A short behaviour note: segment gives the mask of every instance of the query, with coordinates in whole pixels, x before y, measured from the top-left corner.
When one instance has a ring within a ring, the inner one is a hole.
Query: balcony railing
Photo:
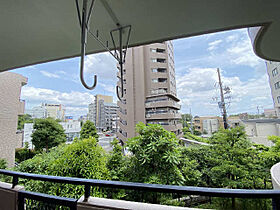
[[[241,198],[267,198],[272,199],[273,209],[280,209],[280,204],[279,200],[280,196],[280,190],[260,190],[238,189],[211,188],[199,187],[184,186],[164,185],[156,184],[136,183],[130,182],[114,181],[91,179],[74,178],[70,177],[50,176],[47,175],[33,174],[4,170],[0,170],[0,174],[6,175],[12,177],[12,189],[18,184],[19,178],[29,179],[34,180],[39,180],[49,182],[70,184],[77,185],[84,185],[84,201],[87,202],[90,196],[91,187],[102,187],[118,189],[123,189],[136,190],[148,192],[173,193],[179,194],[198,195],[213,197]],[[37,201],[43,201],[49,205],[53,204],[55,205],[66,206],[72,209],[76,209],[77,200],[69,198],[65,198],[54,196],[38,193],[29,192],[21,190],[18,193],[19,197],[18,204],[19,209],[23,209],[29,203],[25,201],[28,199],[32,200],[33,203]]]

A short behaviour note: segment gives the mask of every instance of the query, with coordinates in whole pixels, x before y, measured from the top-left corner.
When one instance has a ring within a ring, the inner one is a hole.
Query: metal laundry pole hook
[[[93,8],[95,0],[91,0],[91,4],[88,11],[88,4],[87,6],[89,0],[83,0],[82,16],[80,12],[79,0],[75,0],[78,16],[79,22],[81,29],[81,49],[80,72],[80,78],[83,85],[86,89],[92,90],[96,87],[97,83],[97,77],[98,76],[94,75],[94,82],[92,86],[88,86],[84,80],[84,60],[86,52],[86,45],[88,32],[92,36],[93,36],[96,41],[118,61],[120,68],[120,79],[121,85],[116,87],[116,95],[121,102],[124,95],[124,87],[123,76],[124,68],[123,66],[125,62],[126,54],[128,47],[131,30],[131,25],[122,26],[112,10],[106,0],[101,0],[101,2],[114,22],[116,24],[117,28],[110,31],[110,35],[112,40],[114,53],[110,51],[107,40],[105,45],[99,38],[99,34],[97,29],[96,35],[90,31],[89,27],[89,23]],[[127,36],[125,45],[123,45],[123,34],[127,28]],[[119,44],[117,47],[114,37],[115,32],[118,32],[118,38]]]
[[[80,79],[84,87],[90,90],[92,90],[96,87],[97,83],[97,75],[94,75],[94,81],[92,86],[87,85],[84,79],[84,61],[86,50],[87,35],[89,30],[89,26],[90,16],[91,16],[95,0],[91,0],[91,4],[88,12],[87,10],[88,6],[87,7],[88,0],[83,0],[82,17],[81,19],[81,17],[78,0],[76,0],[76,4],[78,15],[79,21],[81,28],[81,51],[80,70]]]

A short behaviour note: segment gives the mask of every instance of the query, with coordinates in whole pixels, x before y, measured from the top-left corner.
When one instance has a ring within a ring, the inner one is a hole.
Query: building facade
[[[119,120],[118,124],[119,130],[117,134],[118,139],[124,142],[128,139],[135,136],[135,125],[140,122],[155,124],[161,124],[166,129],[173,132],[177,135],[181,135],[182,131],[181,116],[179,112],[180,108],[179,101],[176,91],[175,70],[173,52],[173,46],[171,42],[164,42],[154,44],[131,48],[127,52],[126,62],[124,66],[124,96],[122,100],[117,102],[120,109],[118,112]],[[120,76],[119,71],[117,76]],[[120,87],[120,80],[118,83]]]
[[[10,72],[0,73],[0,111],[0,143],[1,144],[0,151],[0,158],[4,159],[8,162],[8,166],[10,167],[14,166],[15,160],[15,149],[22,146],[22,134],[17,132],[18,116],[24,114],[25,102],[20,99],[21,92],[21,88],[27,83],[27,78],[19,74],[14,73]]]
[[[119,108],[117,104],[113,103],[113,98],[112,96],[100,95],[96,95],[93,103],[89,104],[88,109],[88,119],[94,123],[96,127],[99,131],[108,130],[115,132],[117,129],[117,125],[116,123],[118,119],[117,112]]]
[[[50,117],[54,119],[58,119],[64,121],[65,117],[65,107],[61,104],[49,104],[46,103],[42,105],[45,106],[45,107],[47,111],[47,117]]]
[[[50,117],[54,119],[58,119],[64,121],[65,119],[65,107],[61,104],[51,104],[43,103],[40,106],[36,106],[31,109],[29,109],[25,110],[25,113],[30,115],[33,117],[31,118],[44,119]]]
[[[262,144],[266,146],[271,146],[275,144],[273,142],[268,140],[268,137],[272,135],[276,136],[280,136],[280,119],[251,119],[249,120],[242,120],[241,125],[245,127],[245,130],[248,137],[252,142],[258,144]]]
[[[46,107],[45,107],[43,103],[42,105],[33,107],[32,109],[27,109],[26,108],[25,113],[30,115],[33,117],[31,118],[37,119],[35,118],[44,119],[48,117],[46,116],[48,116]]]
[[[79,138],[80,136],[81,126],[81,122],[77,121],[69,121],[67,122],[59,122],[59,123],[63,128],[66,135],[67,141],[67,143],[71,143],[74,139],[75,138]],[[26,123],[24,124],[23,139],[23,144],[24,146],[26,142],[30,146],[28,147],[33,149],[34,147],[34,145],[32,143],[32,138],[31,136],[35,129],[33,129],[33,123]]]
[[[280,62],[278,62],[266,61],[267,71],[269,77],[269,81],[271,90],[271,93],[277,117],[279,118],[280,116]]]
[[[223,127],[223,121],[222,117],[216,116],[195,116],[193,119],[193,121],[194,129],[202,133],[209,134],[213,134],[211,133],[215,132],[219,130],[219,128]]]

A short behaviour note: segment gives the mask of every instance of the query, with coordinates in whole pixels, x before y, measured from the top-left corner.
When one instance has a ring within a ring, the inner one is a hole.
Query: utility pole
[[[225,108],[224,96],[222,84],[220,73],[220,71],[218,67],[217,69],[218,77],[219,81],[220,93],[221,101],[219,105],[219,108],[223,109],[222,110],[223,120],[224,124],[224,128],[226,129],[228,128],[227,119],[226,106]]]
[[[190,126],[191,130],[191,134],[195,133],[192,131],[194,130],[193,127],[193,119],[191,111],[191,107],[190,109],[190,113],[191,121],[191,128]]]

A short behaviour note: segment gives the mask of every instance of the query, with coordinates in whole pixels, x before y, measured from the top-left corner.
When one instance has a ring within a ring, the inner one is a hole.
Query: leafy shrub
[[[52,149],[48,153],[44,152],[37,155],[33,158],[25,161],[20,164],[17,170],[24,172],[42,174],[58,176],[73,177],[92,179],[109,179],[109,172],[106,166],[107,160],[107,156],[101,146],[99,146],[94,138],[90,138],[79,141],[77,141],[69,145],[64,144]],[[84,192],[84,187],[80,186],[65,184],[57,184],[32,180],[24,182],[25,188],[27,190],[45,193],[60,196],[78,198],[82,196]],[[91,193],[95,196],[105,196],[103,191],[95,188]]]

